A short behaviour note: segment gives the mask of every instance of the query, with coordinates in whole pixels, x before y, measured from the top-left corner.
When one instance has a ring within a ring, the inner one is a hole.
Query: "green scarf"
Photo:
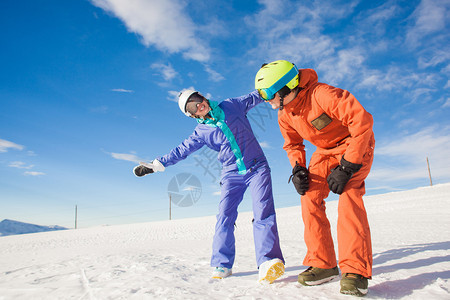
[[[213,101],[208,101],[211,108],[210,114],[211,118],[202,119],[200,118],[197,119],[197,122],[201,124],[205,124],[209,126],[215,127],[219,127],[227,139],[230,143],[231,148],[236,158],[236,163],[239,171],[237,172],[240,174],[246,174],[247,170],[243,161],[242,153],[232,132],[225,122],[225,114],[221,108],[220,108],[218,103]]]

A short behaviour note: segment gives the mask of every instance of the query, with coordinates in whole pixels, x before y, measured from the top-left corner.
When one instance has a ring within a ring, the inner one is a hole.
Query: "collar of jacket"
[[[305,100],[305,96],[309,88],[318,83],[318,76],[314,69],[300,69],[299,74],[300,80],[299,85],[302,89],[292,101],[285,105],[283,110],[278,112],[281,114],[284,112],[289,112],[298,111],[301,107]]]
[[[238,173],[242,175],[247,173],[247,170],[243,160],[243,156],[238,144],[232,132],[228,126],[225,122],[225,114],[222,109],[217,102],[209,101],[211,109],[209,113],[212,118],[204,119],[197,119],[197,123],[204,124],[214,127],[218,127],[223,133],[229,142],[231,147],[232,152],[233,152],[236,159],[236,164],[238,168]]]
[[[210,118],[203,119],[199,118],[197,120],[198,123],[203,124],[209,125],[214,127],[217,126],[217,122],[222,121],[225,119],[225,115],[222,109],[220,108],[218,103],[214,101],[209,101],[209,105],[211,109],[209,113],[209,115],[212,117]]]

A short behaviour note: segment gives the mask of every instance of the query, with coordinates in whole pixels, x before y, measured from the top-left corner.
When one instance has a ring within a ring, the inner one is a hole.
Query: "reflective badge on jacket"
[[[322,130],[324,128],[332,122],[332,119],[326,114],[324,113],[312,121],[311,122],[314,127],[318,130]]]

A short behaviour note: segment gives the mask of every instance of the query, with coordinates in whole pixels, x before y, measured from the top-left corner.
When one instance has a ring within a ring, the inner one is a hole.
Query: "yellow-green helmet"
[[[297,87],[299,83],[298,70],[295,64],[289,62],[285,60],[278,60],[273,62],[263,65],[256,75],[255,80],[255,87],[259,92],[262,98],[267,101],[273,99],[276,93],[285,86],[286,86],[290,89]]]

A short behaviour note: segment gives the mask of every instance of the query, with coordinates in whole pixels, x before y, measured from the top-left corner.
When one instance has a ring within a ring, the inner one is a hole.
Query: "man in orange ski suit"
[[[294,180],[296,172],[303,171],[298,180],[294,184],[301,197],[302,216],[305,227],[304,238],[308,249],[303,265],[324,269],[336,268],[337,262],[329,222],[326,215],[324,199],[329,195],[330,189],[339,195],[337,231],[339,258],[339,266],[343,274],[350,273],[362,275],[366,280],[372,276],[372,255],[370,229],[362,197],[365,193],[365,179],[368,175],[372,164],[375,143],[373,129],[373,119],[352,94],[347,91],[319,82],[317,74],[313,69],[298,69],[292,64],[285,61],[276,61],[262,66],[255,79],[255,85],[264,99],[270,103],[274,109],[280,108],[277,116],[281,132],[285,140],[284,146],[293,169]],[[311,159],[307,170],[304,141],[307,140],[317,147]],[[279,78],[292,66],[298,76],[287,84],[292,77]],[[282,65],[287,63],[288,69],[283,70]],[[273,88],[263,89],[273,84]]]

